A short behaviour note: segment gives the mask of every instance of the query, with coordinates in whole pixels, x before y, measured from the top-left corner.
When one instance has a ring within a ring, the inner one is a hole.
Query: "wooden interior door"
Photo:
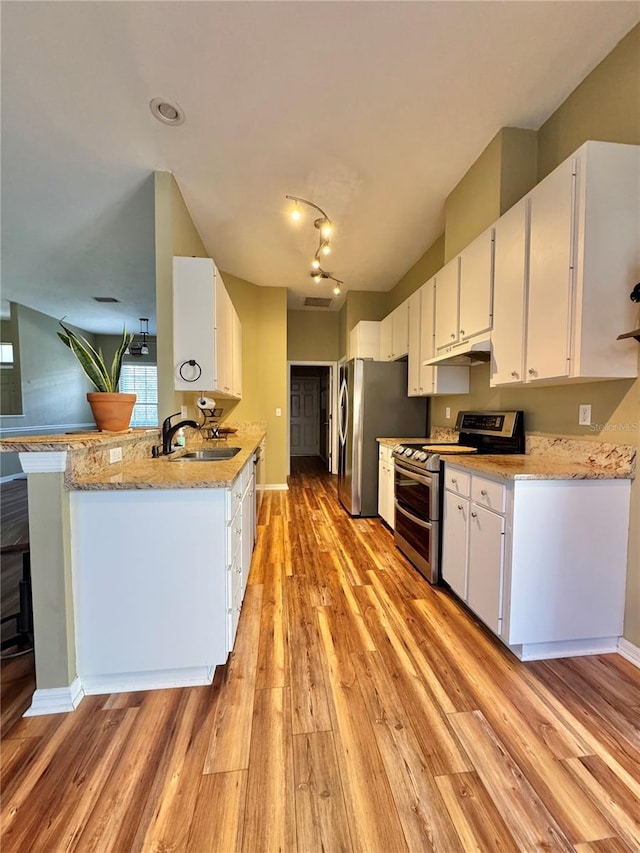
[[[320,419],[319,414],[319,377],[300,378],[292,378],[291,383],[290,412],[290,452],[292,456],[314,456],[319,454]]]

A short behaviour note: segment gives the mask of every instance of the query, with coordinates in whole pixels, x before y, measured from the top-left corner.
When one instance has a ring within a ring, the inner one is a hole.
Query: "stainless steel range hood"
[[[471,366],[488,362],[491,356],[491,347],[490,336],[485,334],[448,347],[433,358],[423,362],[423,366],[435,366],[439,365],[454,366]]]

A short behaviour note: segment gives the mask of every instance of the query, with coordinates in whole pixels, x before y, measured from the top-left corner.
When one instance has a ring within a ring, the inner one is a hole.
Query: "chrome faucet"
[[[173,438],[179,429],[186,426],[198,429],[199,425],[194,420],[182,420],[172,425],[171,418],[181,414],[178,412],[169,416],[163,421],[162,428],[162,454],[167,455],[173,452],[172,445]]]

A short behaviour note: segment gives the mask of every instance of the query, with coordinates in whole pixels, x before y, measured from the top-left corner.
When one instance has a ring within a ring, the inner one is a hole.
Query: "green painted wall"
[[[289,361],[338,361],[338,338],[339,316],[338,312],[332,311],[308,311],[298,310],[288,312],[287,333],[287,356]]]
[[[444,256],[445,236],[443,233],[398,282],[389,294],[389,311],[394,309],[432,277],[444,264]]]
[[[634,144],[640,144],[640,23],[627,34],[617,46],[594,70],[540,128],[538,134],[538,180],[542,179],[584,142],[589,139]]]
[[[243,340],[243,399],[225,411],[224,418],[240,421],[261,421],[267,424],[267,454],[266,477],[267,484],[282,485],[286,483],[288,466],[287,451],[288,416],[289,408],[287,394],[287,288],[269,287],[260,287],[223,271],[224,282],[242,324]],[[279,416],[275,415],[277,407],[283,413]]]

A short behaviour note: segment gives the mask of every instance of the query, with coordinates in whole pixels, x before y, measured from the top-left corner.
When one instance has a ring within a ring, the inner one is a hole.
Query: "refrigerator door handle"
[[[346,433],[348,421],[348,392],[346,379],[343,379],[339,396],[339,437],[341,445],[344,445],[346,441]]]

